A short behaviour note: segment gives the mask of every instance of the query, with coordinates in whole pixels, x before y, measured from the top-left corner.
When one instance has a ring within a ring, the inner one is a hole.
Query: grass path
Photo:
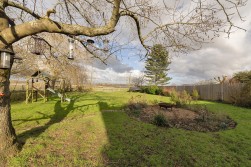
[[[99,112],[102,110],[114,110],[119,109],[133,96],[140,95],[149,101],[159,100],[168,101],[169,98],[150,95],[145,95],[136,93],[120,92],[94,92],[86,94],[71,94],[72,102],[61,104],[60,99],[54,98],[46,103],[39,102],[27,105],[23,103],[17,103],[12,105],[12,113],[13,123],[20,141],[25,143],[21,152],[16,157],[9,159],[8,166],[116,166],[251,166],[251,109],[246,109],[223,104],[208,102],[199,102],[202,104],[206,104],[208,108],[214,112],[221,112],[226,113],[238,123],[236,129],[210,133],[203,133],[172,128],[171,129],[161,128],[131,119],[124,112]]]

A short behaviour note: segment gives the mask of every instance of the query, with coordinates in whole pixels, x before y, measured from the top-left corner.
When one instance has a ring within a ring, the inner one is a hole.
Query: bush
[[[162,93],[165,97],[166,96],[170,97],[171,95],[171,93],[173,89],[171,88],[164,88],[162,89]]]
[[[193,89],[192,94],[192,99],[197,101],[199,98],[199,94],[197,90],[198,89]]]
[[[183,90],[180,94],[179,100],[180,98],[180,103],[182,106],[188,104],[190,104],[192,99],[192,97],[188,94],[186,90]]]
[[[173,90],[170,95],[171,99],[172,102],[176,104],[177,107],[179,107],[183,106],[187,104],[190,104],[192,99],[191,97],[185,90],[181,92],[177,92],[176,90]]]
[[[163,89],[159,87],[157,87],[157,89],[155,91],[155,95],[163,95]]]
[[[141,92],[144,93],[156,95],[158,95],[162,94],[163,90],[162,92],[162,89],[155,85],[150,85],[152,86],[145,86],[141,87]]]
[[[237,100],[237,105],[244,107],[251,107],[251,83],[247,83],[241,90],[240,96]]]
[[[130,110],[140,110],[146,107],[147,106],[147,102],[144,97],[140,96],[142,95],[138,95],[136,96],[132,96],[128,102],[127,106],[129,109]]]
[[[170,94],[171,101],[175,103],[177,105],[178,102],[179,104],[179,94],[174,88]]]
[[[158,114],[154,116],[153,124],[157,126],[163,127],[168,126],[167,120],[166,119],[164,115],[162,114]]]
[[[141,86],[140,89],[141,87],[141,91],[139,92],[143,93],[146,93],[146,86]]]

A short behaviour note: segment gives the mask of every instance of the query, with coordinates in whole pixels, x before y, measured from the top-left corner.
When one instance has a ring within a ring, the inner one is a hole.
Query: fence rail
[[[180,86],[166,86],[163,88],[172,89],[176,89],[177,91],[181,91],[185,90],[189,93],[191,94],[194,88],[195,89],[199,92],[200,99],[205,100],[210,100],[214,101],[221,100],[225,102],[232,103],[233,103],[238,96],[240,96],[241,90],[245,84],[240,83],[236,83],[232,84],[227,83],[225,84],[216,84],[202,85],[198,85]]]

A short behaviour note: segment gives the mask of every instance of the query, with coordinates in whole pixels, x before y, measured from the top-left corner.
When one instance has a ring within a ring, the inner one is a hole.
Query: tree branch
[[[28,8],[20,4],[16,3],[12,1],[7,1],[7,6],[11,6],[19,9],[26,12],[27,13],[28,13],[37,19],[40,19],[42,17],[40,16]]]
[[[137,28],[137,32],[138,32],[139,39],[142,45],[147,51],[147,53],[150,48],[148,47],[150,46],[146,46],[144,42],[144,38],[142,36],[140,25],[139,21],[136,15],[133,13],[129,11],[121,11],[120,14],[122,16],[128,16],[134,20],[136,24]]]
[[[25,37],[43,32],[58,33],[69,35],[83,35],[91,37],[95,36],[106,35],[111,33],[115,31],[115,27],[117,24],[120,17],[119,11],[120,7],[121,0],[115,0],[114,3],[112,14],[109,21],[106,25],[98,27],[89,27],[78,25],[76,25],[66,24],[54,21],[49,18],[41,18],[30,22],[26,22],[19,25],[17,25],[13,27],[7,28],[0,32],[0,39],[3,43],[0,45],[12,44],[17,41]]]

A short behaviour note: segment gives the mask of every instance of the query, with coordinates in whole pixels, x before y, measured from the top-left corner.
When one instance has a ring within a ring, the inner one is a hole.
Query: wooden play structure
[[[26,103],[27,105],[30,101],[32,103],[37,101],[39,96],[41,98],[42,98],[44,102],[48,101],[48,98],[49,92],[56,95],[61,98],[61,102],[67,101],[71,101],[70,100],[69,98],[66,98],[65,89],[65,80],[63,79],[60,80],[60,92],[57,92],[51,88],[50,87],[51,76],[48,74],[44,72],[40,71],[37,71],[27,79],[26,86]]]
[[[28,104],[29,102],[33,103],[33,102],[38,100],[38,96],[42,97],[44,102],[46,102],[48,99],[47,94],[47,90],[45,90],[49,87],[49,83],[50,79],[49,75],[45,74],[46,73],[39,71],[37,71],[29,77],[26,82],[26,103]]]

